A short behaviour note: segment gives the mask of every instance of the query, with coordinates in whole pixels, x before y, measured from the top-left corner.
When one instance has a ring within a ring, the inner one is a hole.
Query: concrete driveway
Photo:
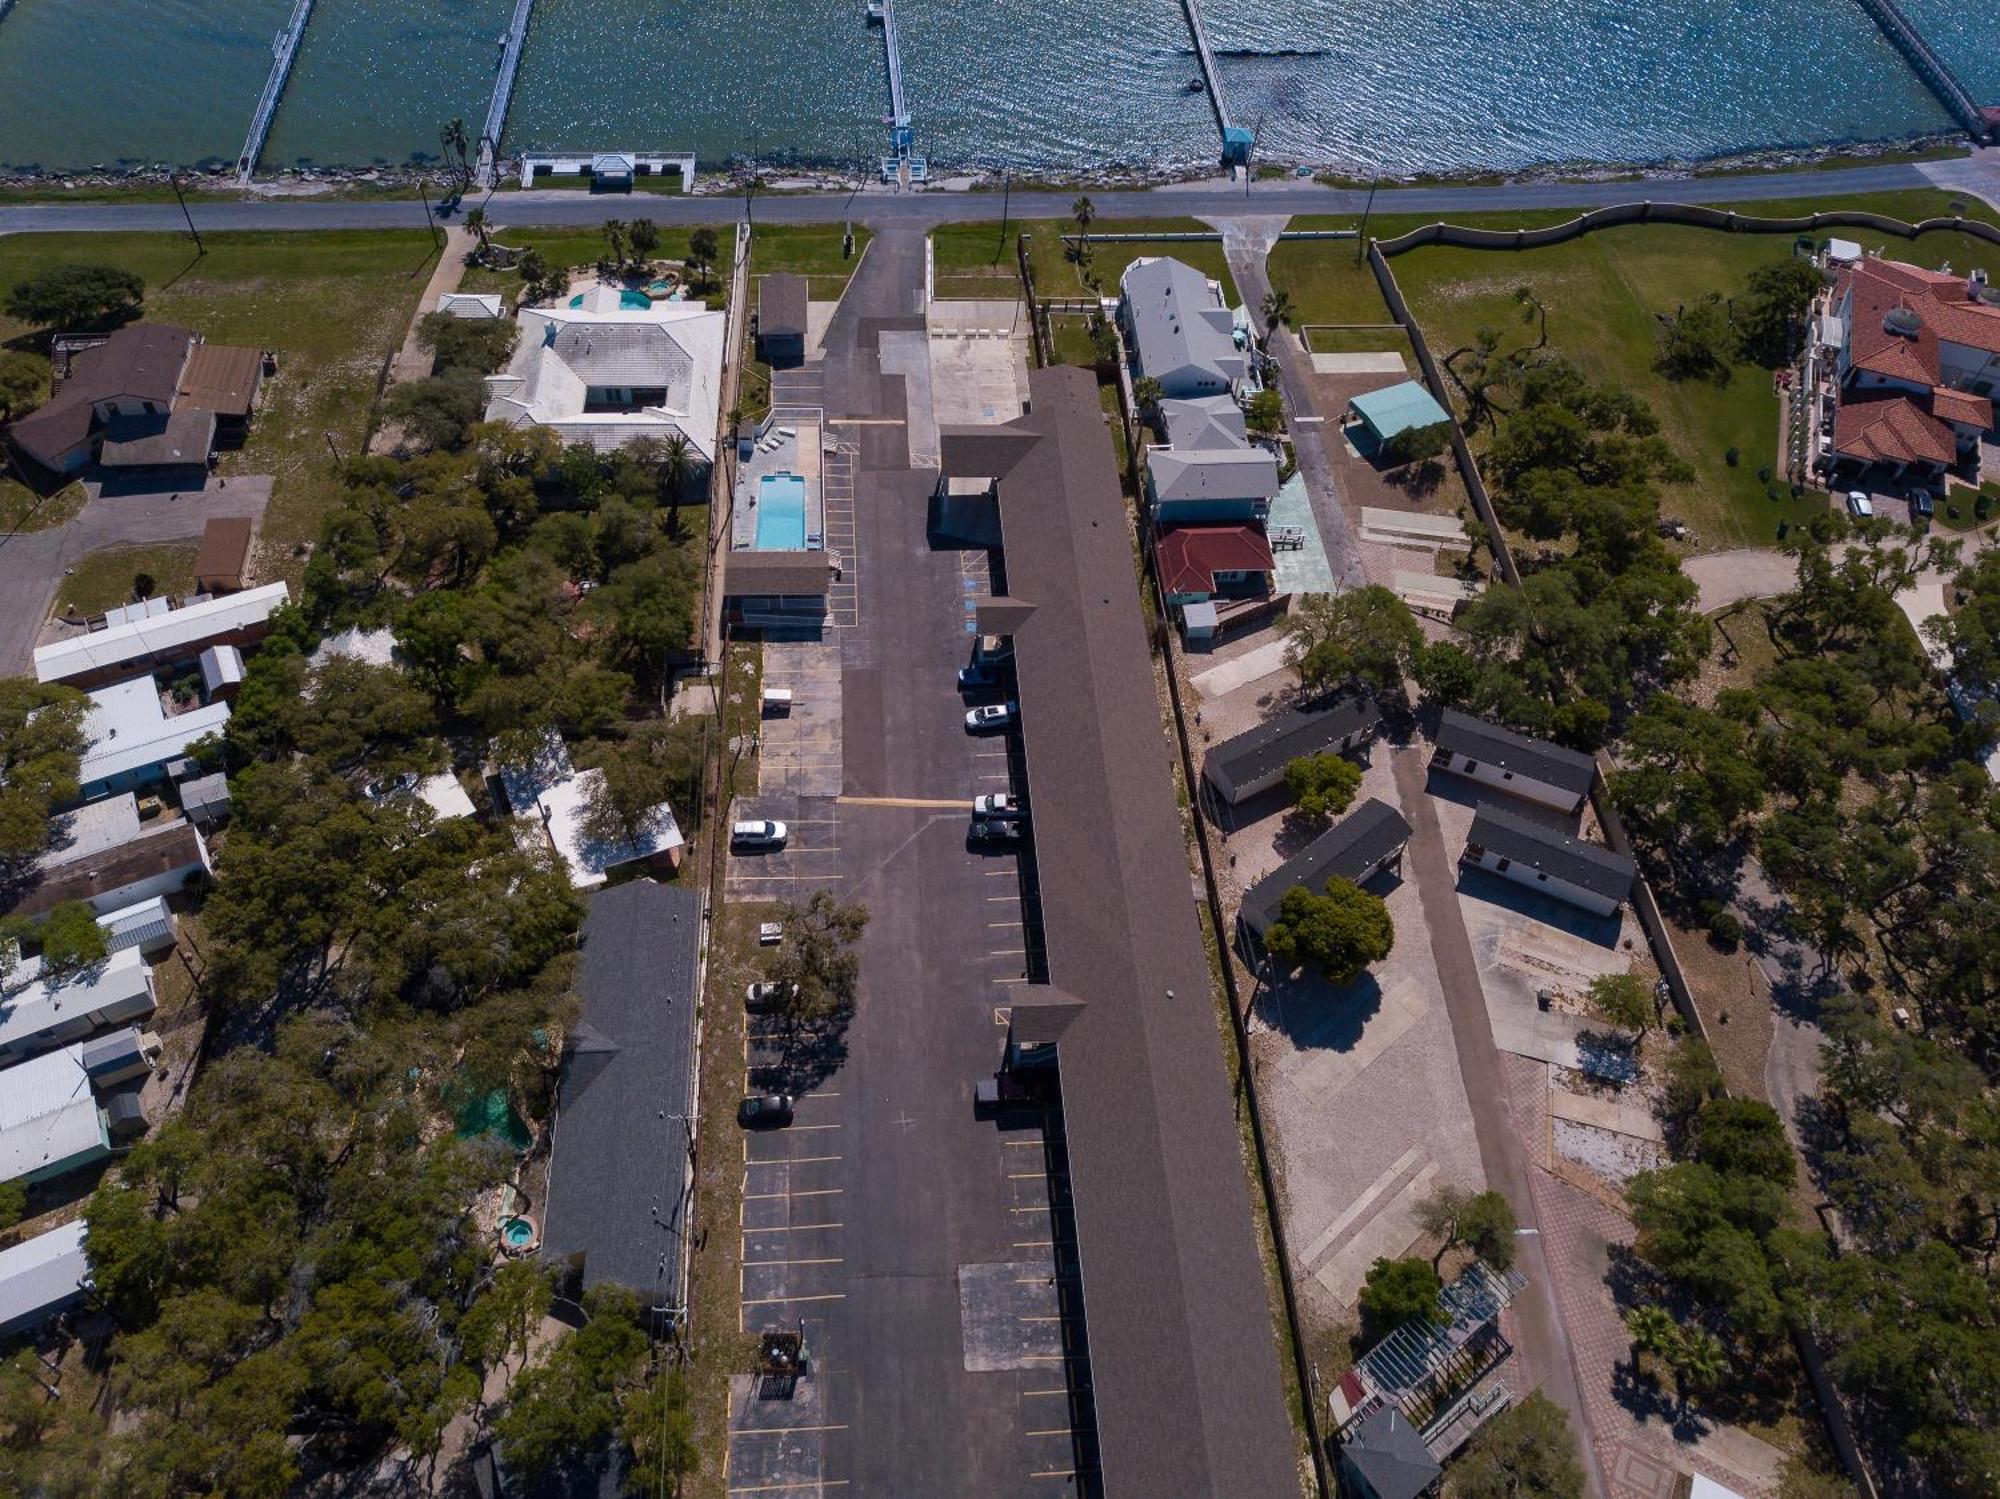
[[[91,553],[109,549],[198,540],[208,519],[246,515],[260,522],[271,495],[272,478],[265,476],[239,476],[224,481],[212,478],[204,490],[107,497],[95,493],[76,517],[63,526],[40,532],[10,534],[0,538],[0,675],[25,675],[32,669],[32,653],[63,573]]]
[[[1683,558],[1682,570],[1698,587],[1700,612],[1710,615],[1747,600],[1773,597],[1790,591],[1796,582],[1796,558],[1771,548],[1745,548]]]

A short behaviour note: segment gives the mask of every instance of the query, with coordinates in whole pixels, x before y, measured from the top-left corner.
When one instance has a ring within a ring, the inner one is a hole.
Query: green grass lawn
[[[1004,244],[998,226],[991,224],[942,225],[932,235],[939,296],[1018,296],[1016,235],[1029,234],[1029,257],[1039,295],[1050,299],[1093,295],[1093,289],[1082,280],[1084,267],[1069,258],[1062,237],[1077,232],[1074,220],[1020,220],[1007,228]],[[1191,218],[1104,220],[1094,223],[1088,269],[1096,276],[1100,293],[1115,296],[1121,274],[1134,259],[1169,254],[1220,281],[1232,306],[1240,300],[1219,241],[1102,242],[1095,237],[1108,233],[1211,232],[1213,227]]]
[[[44,496],[11,478],[0,477],[0,535],[49,529],[64,524],[80,511],[87,497],[83,484],[74,482],[51,494]]]
[[[770,225],[755,228],[751,238],[751,274],[790,273],[807,275],[810,285],[810,296],[816,300],[835,300],[843,292],[872,236],[866,228],[855,226],[852,256],[843,254],[843,231],[840,225]]]
[[[277,481],[262,534],[281,556],[316,536],[321,516],[339,498],[340,488],[328,450],[328,434],[344,456],[359,451],[385,360],[401,342],[436,258],[431,236],[423,231],[209,233],[204,256],[183,236],[172,234],[24,234],[0,238],[0,288],[57,262],[82,261],[116,265],[137,272],[146,282],[146,319],[185,324],[214,342],[270,349],[276,354],[280,372],[267,383],[246,446],[222,459],[224,474],[273,474]],[[16,338],[30,330],[0,317],[0,339]],[[295,574],[304,564],[292,560],[286,570]]]
[[[84,557],[63,580],[53,605],[55,614],[88,617],[136,600],[135,580],[142,574],[153,579],[147,597],[183,597],[193,592],[197,542],[99,551]]]
[[[1602,230],[1558,246],[1522,251],[1427,246],[1392,257],[1390,267],[1440,361],[1490,327],[1511,347],[1534,339],[1512,294],[1528,285],[1548,309],[1551,344],[1596,379],[1631,390],[1650,402],[1669,440],[1696,471],[1695,482],[1662,492],[1663,511],[1689,523],[1702,550],[1773,542],[1780,521],[1800,521],[1824,501],[1769,500],[1758,469],[1777,464],[1778,403],[1768,371],[1739,365],[1727,386],[1666,380],[1654,370],[1656,314],[1715,290],[1737,292],[1755,266],[1790,254],[1792,234],[1733,233],[1671,225],[1641,225]],[[1290,291],[1302,322],[1372,323],[1388,316],[1370,269],[1340,242],[1290,242],[1277,246],[1270,260],[1273,283]],[[1743,205],[1744,212],[1781,217],[1840,207],[1865,209],[1911,221],[1948,213],[1949,194],[1929,190]],[[2000,275],[2000,247],[1953,231],[1885,242],[1889,255],[1927,264],[1984,265]],[[1467,216],[1462,221],[1489,227],[1526,227],[1565,220],[1570,210],[1532,214]],[[1428,220],[1407,216],[1377,216],[1370,233],[1387,239]],[[1299,227],[1340,227],[1336,220],[1295,220]],[[1725,461],[1732,446],[1740,453],[1736,466]],[[1871,247],[1883,237],[1860,234]]]

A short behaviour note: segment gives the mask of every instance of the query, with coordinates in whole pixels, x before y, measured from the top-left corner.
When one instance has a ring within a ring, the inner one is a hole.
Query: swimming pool
[[[803,476],[787,473],[764,475],[759,484],[756,548],[762,550],[803,550],[806,546],[806,486]]]
[[[645,310],[651,307],[652,301],[644,291],[627,289],[620,292],[620,308],[626,310]]]

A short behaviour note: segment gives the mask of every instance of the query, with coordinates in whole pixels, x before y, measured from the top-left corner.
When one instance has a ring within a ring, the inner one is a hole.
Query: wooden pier
[[[504,128],[533,10],[533,0],[516,0],[504,46],[494,89],[478,143],[477,184],[484,189],[494,185],[497,153]]]
[[[1992,115],[1982,108],[1940,56],[1935,52],[1894,0],[1858,0],[1861,5],[1950,114],[1978,140],[1992,139],[1996,124]]]
[[[272,68],[259,101],[237,163],[239,186],[249,183],[263,148],[313,8],[314,0],[296,0],[288,25],[274,40]]]
[[[1219,128],[1226,136],[1231,124],[1226,97],[1197,0],[1182,0],[1182,7],[1189,26]]]

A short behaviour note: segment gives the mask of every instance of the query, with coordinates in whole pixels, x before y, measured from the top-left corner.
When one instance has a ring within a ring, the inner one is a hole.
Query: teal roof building
[[[1449,422],[1450,416],[1422,384],[1413,379],[1354,397],[1350,404],[1376,442],[1386,443],[1405,431],[1425,428]]]

